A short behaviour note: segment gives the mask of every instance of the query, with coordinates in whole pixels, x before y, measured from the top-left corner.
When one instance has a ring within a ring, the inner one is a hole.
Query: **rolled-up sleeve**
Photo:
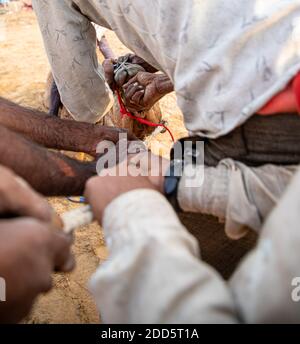
[[[142,189],[123,194],[112,202],[105,210],[103,227],[110,254],[108,259],[98,270],[91,280],[90,287],[105,323],[232,323],[237,321],[235,317],[233,304],[230,292],[222,278],[210,267],[201,261],[198,246],[195,239],[190,235],[180,222],[177,216],[165,198],[155,191]]]
[[[102,68],[98,63],[96,53],[96,33],[94,28],[89,19],[83,15],[72,1],[68,0],[33,0],[33,4],[39,23],[52,72],[64,105],[76,120],[91,123],[95,123],[101,119],[111,108],[113,101],[112,93],[105,81]]]

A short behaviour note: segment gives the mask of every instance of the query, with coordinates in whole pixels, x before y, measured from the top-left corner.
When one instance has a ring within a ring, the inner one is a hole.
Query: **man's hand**
[[[116,86],[114,78],[114,65],[116,62],[116,60],[112,59],[105,59],[102,65],[104,71],[104,75],[107,82],[112,91],[114,91],[116,90]]]
[[[162,74],[155,74],[144,72],[139,72],[136,76],[129,80],[123,87],[126,105],[127,109],[133,112],[137,111],[139,112],[148,110],[152,108],[154,104],[167,94],[173,91],[173,86],[169,78]]]
[[[17,217],[21,216],[32,217],[45,222],[51,222],[55,215],[53,210],[45,199],[35,192],[24,180],[17,176],[10,170],[0,165],[0,217]]]
[[[6,302],[0,302],[0,323],[15,323],[19,321],[28,314],[36,297],[41,293],[44,293],[50,290],[52,286],[52,281],[51,274],[55,269],[66,272],[71,270],[74,266],[74,261],[70,254],[71,238],[62,234],[47,224],[31,218],[22,218],[15,220],[0,221],[0,277],[4,279],[6,283]]]
[[[34,300],[39,293],[48,291],[51,287],[51,273],[56,269],[62,271],[70,271],[74,265],[74,260],[70,253],[71,237],[67,237],[52,225],[56,215],[46,200],[29,187],[27,183],[7,168],[0,166],[0,217],[4,219],[0,221],[0,277],[5,279],[7,291],[6,302],[0,302],[0,322],[16,322],[20,320],[28,313]]]
[[[88,202],[91,206],[95,217],[100,224],[102,224],[103,217],[104,211],[109,204],[115,199],[119,196],[130,191],[138,189],[149,189],[156,190],[147,177],[135,177],[127,176],[129,177],[109,176],[101,176],[97,177],[94,177],[89,180],[86,185],[85,196]]]
[[[86,144],[85,145],[84,149],[85,153],[89,154],[94,157],[98,156],[96,151],[98,145],[100,142],[107,141],[112,142],[116,144],[120,141],[120,136],[121,134],[126,135],[127,133],[127,137],[128,141],[136,140],[137,138],[132,134],[131,134],[126,130],[121,128],[104,126],[97,125],[93,128],[95,129],[90,133],[89,138],[87,138],[88,143]]]
[[[164,177],[169,165],[169,161],[160,157],[154,155],[149,152],[144,152],[139,154],[130,156],[128,160],[121,163],[114,169],[103,171],[103,176],[93,177],[86,183],[85,196],[88,202],[92,207],[95,217],[101,225],[105,208],[116,198],[122,194],[137,189],[151,189],[163,193]],[[127,170],[127,176],[118,176],[119,171]],[[132,176],[137,170],[141,174],[137,176]],[[117,176],[113,176],[116,172]]]
[[[105,59],[103,63],[103,67],[106,80],[113,91],[115,91],[116,87],[122,88],[121,87],[129,80],[126,80],[120,81],[117,85],[115,81],[114,64],[116,64],[118,60],[116,59]],[[135,64],[140,66],[143,67],[146,72],[153,73],[157,72],[157,69],[153,67],[145,61],[145,60],[134,54],[127,54],[127,55],[120,57],[120,59],[125,60],[129,63]]]

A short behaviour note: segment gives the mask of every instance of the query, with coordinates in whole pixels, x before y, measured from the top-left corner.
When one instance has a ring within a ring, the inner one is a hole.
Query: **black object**
[[[197,148],[197,143],[202,141],[200,137],[189,137],[180,140],[176,142],[171,151],[170,158],[170,166],[165,177],[164,186],[164,193],[166,197],[177,213],[178,212],[182,212],[178,200],[178,190],[179,184],[185,168],[186,164],[191,164],[196,165],[199,160],[198,159],[200,153]]]
[[[169,202],[173,207],[176,212],[180,212],[182,211],[179,204],[177,196],[178,196],[178,188],[181,177],[176,174],[178,167],[182,169],[183,163],[182,159],[177,161],[171,161],[170,164],[167,174],[165,177],[164,184],[164,193]]]
[[[56,84],[54,80],[53,81],[51,85],[50,99],[50,103],[49,114],[58,117],[59,113],[59,111],[63,106],[59,92]]]

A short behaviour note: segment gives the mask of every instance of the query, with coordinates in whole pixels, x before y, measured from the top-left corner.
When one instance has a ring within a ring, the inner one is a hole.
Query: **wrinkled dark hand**
[[[154,74],[146,72],[140,72],[123,86],[125,102],[126,106],[129,111],[136,112],[145,111],[151,109],[154,105],[159,100],[173,89],[172,85],[170,81],[165,75],[161,74]]]
[[[122,79],[117,82],[115,80],[114,66],[118,61],[118,59],[110,59],[105,59],[103,63],[103,67],[106,80],[113,91],[115,91],[117,87],[120,88],[129,80],[126,79]],[[153,73],[157,72],[157,70],[140,57],[134,54],[128,54],[126,55],[119,58],[119,59],[124,60],[125,60],[129,63],[135,64],[141,66],[146,72]]]

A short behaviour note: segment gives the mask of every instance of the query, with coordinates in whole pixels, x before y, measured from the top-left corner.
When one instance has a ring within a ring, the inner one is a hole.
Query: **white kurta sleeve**
[[[95,123],[101,119],[111,108],[113,101],[113,97],[103,75],[102,67],[98,65],[96,53],[96,33],[94,28],[89,19],[81,13],[79,9],[74,5],[73,1],[67,0],[34,0],[33,4],[39,23],[52,72],[64,105],[76,120],[86,122]]]
[[[204,174],[204,181],[200,187],[187,187],[190,176],[183,176],[180,183],[178,195],[179,204],[184,211],[193,212],[200,212],[204,214],[214,215],[225,222],[225,229],[228,236],[233,239],[239,239],[248,232],[247,227],[260,232],[262,225],[272,210],[277,204],[297,169],[297,166],[285,166],[265,165],[261,167],[253,168],[226,158],[216,167],[205,167]]]
[[[105,323],[231,323],[236,322],[235,314],[230,292],[221,277],[215,271],[200,260],[199,251],[196,241],[187,231],[180,222],[175,213],[165,198],[157,192],[150,190],[137,190],[122,195],[111,203],[104,212],[104,227],[106,239],[110,253],[109,258],[98,270],[92,278],[90,287]]]
[[[231,289],[240,315],[244,322],[251,323],[295,323],[299,324],[300,320],[299,287],[300,275],[300,269],[299,265],[300,257],[300,233],[299,229],[300,217],[300,171],[291,182],[284,195],[264,225],[259,241],[256,247],[248,256],[236,271],[230,282]]]

